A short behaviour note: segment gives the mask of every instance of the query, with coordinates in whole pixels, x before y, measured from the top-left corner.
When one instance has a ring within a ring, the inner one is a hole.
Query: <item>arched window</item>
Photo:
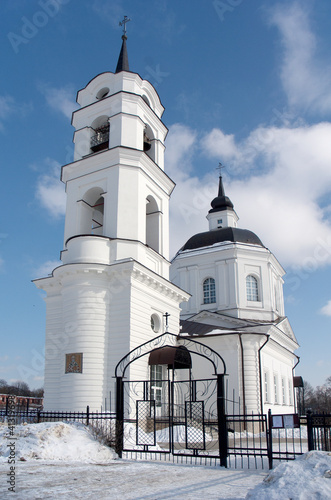
[[[97,152],[103,150],[108,149],[109,145],[109,124],[107,116],[102,116],[93,121],[91,127],[92,131],[91,142],[90,147],[92,152]]]
[[[157,204],[154,198],[150,194],[146,200],[146,244],[158,252],[160,251],[159,245],[160,229],[160,218],[161,214]]]
[[[254,276],[250,275],[246,277],[246,288],[247,300],[250,301],[259,301],[258,287],[258,283],[257,279]]]
[[[155,157],[156,153],[155,149],[156,147],[156,143],[154,135],[152,130],[150,126],[146,124],[144,129],[143,142],[143,149],[146,154],[154,161],[155,161]]]
[[[214,303],[216,302],[216,298],[215,281],[213,278],[208,278],[204,280],[203,285],[203,303],[206,304]]]
[[[78,200],[79,206],[79,213],[78,217],[79,223],[79,234],[88,234],[103,235],[104,213],[104,199],[102,195],[102,188],[96,187],[89,190],[84,194],[82,199]]]
[[[104,198],[100,197],[92,207],[93,210],[92,215],[92,234],[96,234],[101,235],[103,234],[103,229],[104,207]]]

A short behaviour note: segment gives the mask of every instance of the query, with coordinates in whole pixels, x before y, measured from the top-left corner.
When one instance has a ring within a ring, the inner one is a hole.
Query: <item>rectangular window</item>
[[[288,383],[288,387],[289,401],[289,405],[292,405],[292,389],[291,382],[289,379]]]
[[[155,405],[159,408],[162,404],[162,376],[163,372],[162,369],[162,365],[151,365],[150,370],[150,382],[151,392],[150,396],[152,400],[155,400]]]
[[[284,405],[286,404],[286,400],[285,385],[285,380],[286,379],[282,378],[282,404]]]
[[[278,402],[278,392],[277,381],[277,377],[278,376],[274,375],[274,401],[276,405]]]
[[[266,371],[264,374],[264,380],[265,396],[265,401],[268,402],[268,374]]]

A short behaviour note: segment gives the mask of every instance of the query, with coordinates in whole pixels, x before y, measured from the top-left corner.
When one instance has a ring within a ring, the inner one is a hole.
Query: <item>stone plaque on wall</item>
[[[82,368],[83,354],[81,353],[68,353],[70,354],[66,354],[65,373],[82,373]]]

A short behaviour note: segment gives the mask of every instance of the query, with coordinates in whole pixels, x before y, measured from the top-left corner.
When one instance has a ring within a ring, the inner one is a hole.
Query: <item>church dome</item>
[[[265,246],[263,244],[256,234],[249,230],[231,227],[224,227],[216,230],[199,233],[191,237],[185,244],[180,251],[196,249],[213,245],[217,243],[227,242],[238,243],[251,244],[263,247]]]
[[[218,196],[212,200],[211,204],[212,208],[209,212],[210,213],[227,209],[229,209],[233,210],[234,206],[230,199],[226,196],[224,195],[220,195],[222,196]]]

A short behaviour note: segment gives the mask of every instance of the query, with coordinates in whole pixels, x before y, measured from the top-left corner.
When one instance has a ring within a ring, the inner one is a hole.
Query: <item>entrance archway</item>
[[[115,370],[117,392],[116,399],[117,422],[116,433],[117,453],[121,456],[128,453],[132,456],[143,453],[148,454],[149,459],[157,454],[164,455],[181,455],[195,457],[212,457],[220,460],[221,466],[226,466],[227,448],[227,440],[219,438],[226,435],[226,428],[224,394],[224,377],[226,373],[225,362],[218,352],[198,341],[167,332],[135,348],[120,360]],[[150,371],[149,378],[142,380],[132,380],[126,377],[128,367],[145,357]],[[192,366],[202,358],[208,361],[212,366],[213,376],[208,378],[194,379],[192,375]]]

